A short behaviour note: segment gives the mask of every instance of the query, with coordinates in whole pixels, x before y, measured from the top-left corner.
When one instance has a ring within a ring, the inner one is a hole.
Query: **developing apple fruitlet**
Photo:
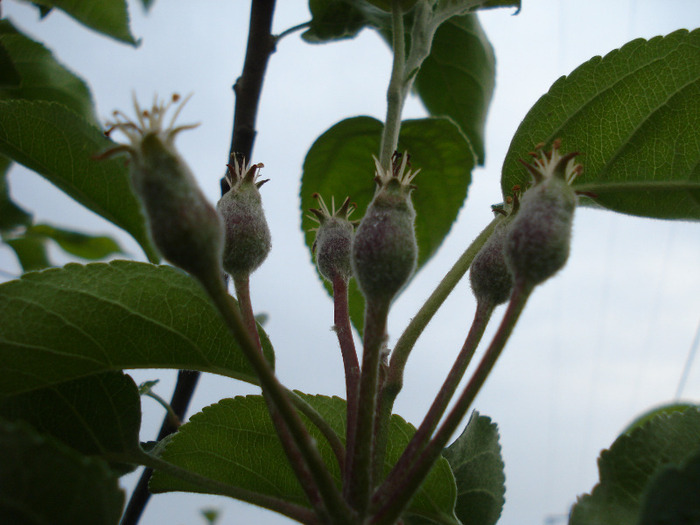
[[[316,193],[314,197],[318,200],[320,209],[309,209],[313,215],[308,216],[320,224],[316,230],[316,237],[313,247],[319,272],[327,279],[332,282],[337,276],[348,282],[352,274],[350,257],[354,226],[349,217],[356,208],[355,204],[350,204],[350,197],[346,198],[340,208],[336,212],[333,200],[330,211],[320,195]]]
[[[223,262],[224,270],[235,278],[247,276],[260,266],[267,256],[271,248],[271,234],[264,213],[259,189],[267,180],[258,181],[258,169],[264,166],[260,164],[246,166],[244,160],[233,158],[226,177],[231,189],[222,196],[217,206],[223,220],[225,235]]]
[[[507,301],[512,293],[513,279],[505,259],[505,249],[508,227],[518,211],[519,203],[517,195],[507,200],[508,212],[502,211],[506,215],[496,227],[491,235],[478,252],[471,265],[469,277],[472,290],[477,300],[494,307]]]
[[[407,171],[409,155],[394,153],[390,169],[384,170],[375,157],[376,171],[375,180],[378,185],[373,199],[370,203],[355,235],[352,247],[352,262],[353,272],[361,290],[367,300],[384,301],[389,302],[406,283],[414,271],[417,257],[417,246],[414,227],[415,213],[410,196],[414,186],[410,183],[418,172]]]
[[[191,125],[174,127],[175,121],[187,99],[179,105],[167,127],[163,126],[164,117],[170,106],[180,100],[179,95],[174,95],[167,104],[155,100],[151,110],[142,110],[135,99],[136,122],[131,121],[120,111],[113,112],[114,121],[108,124],[107,136],[116,129],[126,136],[130,143],[116,146],[99,155],[98,159],[108,158],[121,153],[126,153],[131,157],[130,168],[132,186],[143,207],[148,223],[151,237],[155,245],[165,259],[202,280],[221,273],[222,231],[219,217],[214,208],[205,198],[190,170],[174,147],[174,139],[180,131],[196,127]]]
[[[563,267],[568,257],[574,210],[577,203],[577,197],[570,185],[582,170],[582,166],[573,160],[579,153],[571,153],[561,156],[559,150],[561,143],[555,139],[550,152],[531,153],[535,160],[533,164],[522,162],[534,178],[534,183],[522,196],[519,211],[508,228],[505,254],[507,263],[513,275],[515,283],[526,283],[534,286],[546,280]]]

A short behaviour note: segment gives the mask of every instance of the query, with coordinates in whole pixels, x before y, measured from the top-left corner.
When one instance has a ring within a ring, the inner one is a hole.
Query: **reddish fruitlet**
[[[308,216],[320,224],[316,229],[316,236],[313,247],[319,272],[332,283],[337,276],[347,282],[352,274],[350,255],[352,240],[354,232],[354,225],[348,218],[356,208],[355,204],[350,202],[350,197],[346,198],[340,208],[336,211],[333,199],[330,211],[320,195],[317,193],[312,196],[318,200],[320,209],[309,209],[312,215]]]
[[[563,156],[559,153],[560,141],[555,139],[550,152],[531,153],[534,158],[533,164],[522,162],[534,178],[534,183],[523,195],[518,212],[508,228],[506,243],[506,260],[516,283],[520,282],[534,286],[548,279],[563,267],[569,255],[570,239],[574,212],[577,202],[577,197],[570,185],[582,170],[582,166],[573,160],[579,153],[570,153]]]
[[[390,302],[396,294],[406,283],[414,271],[417,257],[417,246],[414,228],[415,212],[410,196],[414,186],[410,183],[418,172],[407,171],[409,155],[394,153],[390,169],[384,170],[375,158],[376,170],[375,180],[378,185],[373,199],[370,203],[355,235],[352,247],[352,261],[353,273],[366,299],[375,301]]]
[[[478,252],[471,265],[469,277],[472,290],[478,301],[494,307],[507,301],[512,293],[513,279],[505,259],[505,246],[508,228],[518,210],[519,202],[516,194],[514,198],[508,197],[506,204],[507,210],[493,210],[506,215],[496,227],[491,235]]]
[[[165,259],[201,279],[220,274],[222,242],[222,231],[219,216],[200,190],[191,172],[174,147],[174,139],[180,131],[196,127],[192,125],[174,127],[174,123],[186,100],[181,103],[167,126],[163,126],[164,116],[170,106],[180,100],[179,95],[173,95],[171,101],[166,104],[155,100],[151,110],[142,110],[135,99],[136,122],[131,121],[120,111],[113,112],[114,122],[108,124],[107,136],[116,129],[120,131],[129,139],[129,144],[121,144],[102,153],[98,158],[108,158],[120,153],[126,153],[131,157],[130,168],[132,186],[143,207],[153,242]]]
[[[234,277],[246,277],[261,265],[266,258],[271,248],[271,234],[264,213],[259,189],[267,180],[258,181],[259,171],[263,164],[245,165],[245,160],[233,158],[226,176],[230,189],[218,202],[217,207],[224,223],[225,241],[223,260],[224,270]]]

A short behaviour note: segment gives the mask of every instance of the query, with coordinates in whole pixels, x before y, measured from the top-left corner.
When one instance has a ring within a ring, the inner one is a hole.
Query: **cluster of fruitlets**
[[[130,141],[101,154],[104,158],[120,153],[129,153],[133,189],[142,202],[153,242],[166,260],[190,273],[202,283],[226,317],[230,300],[221,282],[224,270],[233,278],[246,328],[237,313],[232,319],[232,333],[244,342],[243,349],[258,373],[271,414],[284,416],[273,420],[281,437],[295,431],[294,443],[285,443],[293,458],[295,448],[308,445],[281,386],[263,358],[248,291],[248,276],[262,264],[272,247],[259,189],[267,181],[258,179],[261,164],[249,165],[244,158],[232,157],[226,178],[230,188],[214,208],[205,198],[190,171],[173,146],[174,138],[184,127],[162,127],[163,115],[175,98],[168,104],[157,103],[145,112],[136,105],[138,123],[130,122],[119,112],[109,131],[120,129]],[[346,477],[349,504],[358,512],[367,512],[372,486],[372,461],[376,433],[381,431],[378,415],[361,407],[376,407],[381,380],[378,372],[383,358],[388,308],[415,271],[418,250],[414,225],[416,214],[411,200],[412,182],[418,171],[410,171],[409,154],[396,152],[385,167],[375,158],[375,194],[359,224],[349,218],[356,207],[347,197],[337,211],[333,199],[330,210],[318,193],[319,208],[309,210],[318,224],[314,246],[319,273],[331,282],[336,300],[336,327],[346,369],[347,396]],[[510,299],[512,304],[561,269],[568,258],[572,221],[578,198],[570,185],[583,168],[574,162],[575,153],[560,155],[560,141],[554,141],[551,150],[533,152],[534,162],[524,163],[534,182],[522,195],[517,187],[500,212],[505,215],[474,259],[470,273],[471,286],[480,307],[488,311]],[[360,368],[352,340],[347,312],[347,282],[354,276],[366,301],[362,364]],[[508,336],[488,350],[486,362],[475,373],[475,388],[467,388],[460,398],[460,417],[485,379],[483,371],[491,369]],[[469,360],[463,360],[453,385],[453,392]],[[439,433],[442,439],[453,431],[447,424]],[[313,450],[304,450],[305,460],[315,460]],[[423,424],[415,436],[427,435]],[[444,409],[435,408],[438,419]]]
[[[582,170],[582,166],[574,162],[575,152],[562,156],[559,151],[561,144],[559,140],[554,140],[551,152],[533,152],[534,163],[523,163],[533,177],[533,185],[520,196],[520,187],[514,188],[514,196],[507,198],[505,210],[497,210],[506,215],[474,259],[470,271],[470,282],[477,300],[496,306],[509,300],[514,283],[520,286],[535,286],[547,280],[561,269],[568,259],[573,217],[578,198],[570,185]],[[538,145],[537,150],[542,149],[543,145]]]

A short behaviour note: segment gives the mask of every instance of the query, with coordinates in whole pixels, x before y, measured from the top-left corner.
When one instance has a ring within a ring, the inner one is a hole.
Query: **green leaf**
[[[0,396],[17,394],[51,386],[97,373],[132,368],[159,368],[188,369],[215,373],[256,384],[256,377],[219,315],[198,283],[189,276],[174,268],[127,261],[114,261],[108,264],[96,263],[85,266],[70,264],[63,268],[27,274],[19,280],[0,284],[0,376]],[[275,359],[267,337],[259,327],[266,357],[271,362]]]
[[[611,210],[641,216],[672,219],[700,219],[700,65],[700,29],[692,32],[681,30],[664,37],[633,41],[601,58],[596,57],[580,66],[567,77],[560,78],[529,112],[516,132],[503,165],[502,188],[504,195],[510,194],[513,185],[527,185],[530,176],[519,163],[539,142],[549,143],[561,137],[564,151],[580,151],[584,172],[574,183],[575,190],[596,195],[593,199],[583,199],[581,204],[602,206]]]
[[[246,396],[233,399],[224,399],[194,415],[178,431],[162,453],[161,459],[212,479],[258,493],[279,497],[287,501],[307,506],[308,501],[288,462],[267,412],[266,404],[260,396]],[[202,491],[197,486],[156,470],[149,484],[150,491],[156,493],[176,490],[196,492]],[[324,455],[332,454],[326,442],[321,439],[318,445]],[[335,478],[339,476],[338,463],[330,462]]]
[[[89,523],[93,525],[116,525],[120,518],[125,496],[118,486],[118,480],[101,460],[93,458],[87,458],[54,440],[40,435],[25,425],[0,421],[0,515],[3,523],[35,525],[73,525],[77,523]]]
[[[5,47],[1,38],[0,41],[0,90],[7,88],[16,88],[20,86],[22,79],[20,74],[13,62],[11,55]]]
[[[149,11],[152,7],[155,2],[155,0],[141,0],[143,7],[146,11]]]
[[[303,39],[310,43],[323,43],[335,40],[352,38],[367,25],[367,20],[363,13],[352,5],[340,0],[309,0],[309,9],[312,15],[309,27],[302,35]]]
[[[336,40],[352,38],[363,28],[368,26],[386,30],[391,28],[391,18],[389,14],[363,0],[309,0],[309,7],[312,17],[308,30],[302,34],[302,38],[310,43],[323,43]]]
[[[43,19],[48,16],[51,12],[53,8],[40,5],[36,2],[32,2],[32,5],[39,11],[39,15],[41,19]]]
[[[685,524],[690,525],[697,525],[700,521],[700,472],[700,453],[696,452],[682,467],[668,467],[654,478],[647,491],[642,509],[639,525]]]
[[[44,224],[40,224],[27,227],[19,233],[11,233],[5,236],[3,240],[15,251],[24,272],[41,270],[53,266],[49,259],[46,245],[49,239],[55,241],[66,253],[89,260],[100,260],[114,254],[123,253],[120,247],[115,240],[107,236],[95,236],[58,228]]]
[[[16,237],[18,238],[6,239],[4,241],[15,253],[22,268],[23,272],[30,272],[42,270],[53,266],[48,257],[45,240],[40,238],[26,237]]]
[[[423,63],[415,81],[415,90],[432,116],[446,116],[452,118],[469,139],[479,159],[479,164],[483,164],[485,156],[484,145],[484,132],[487,112],[493,93],[495,82],[495,58],[493,49],[476,15],[465,15],[451,18],[440,26],[435,34],[430,54]]]
[[[43,101],[5,100],[0,102],[0,152],[40,174],[83,205],[130,233],[142,247],[150,260],[158,260],[158,256],[152,247],[139,203],[131,189],[128,171],[122,159],[94,160],[93,156],[115,145],[105,137],[102,132],[62,105]]]
[[[416,233],[419,251],[417,269],[421,268],[437,250],[450,229],[465,199],[475,161],[469,142],[449,119],[442,118],[404,121],[399,139],[399,151],[409,151],[413,168],[420,168],[421,172],[414,181],[417,187],[412,196],[416,214]],[[314,240],[313,223],[307,216],[307,210],[317,204],[311,196],[318,191],[328,202],[333,195],[339,203],[348,195],[359,207],[353,218],[358,219],[363,215],[374,194],[374,166],[372,155],[378,153],[382,124],[371,117],[354,117],[336,124],[317,139],[307,154],[303,168],[301,195],[302,228],[306,233],[306,244],[311,249]],[[361,330],[365,302],[353,281],[350,288],[350,306],[353,324]]]
[[[65,68],[54,58],[52,53],[41,44],[32,40],[20,32],[7,20],[0,20],[0,43],[7,51],[22,80],[20,85],[0,90],[0,99],[13,99],[42,100],[59,102],[72,110],[89,122],[96,125],[99,121],[95,114],[91,93],[84,81]]]
[[[137,43],[130,31],[127,4],[125,0],[91,0],[87,2],[80,0],[33,0],[35,4],[49,8],[58,8],[88,28],[118,40],[135,46]]]
[[[505,501],[505,483],[504,464],[502,459],[497,425],[488,418],[474,411],[465,430],[457,440],[444,451],[444,455],[450,464],[456,480],[458,494],[455,512],[463,525],[493,525],[498,521]]]
[[[437,10],[452,11],[459,9],[472,12],[479,9],[488,9],[504,7],[517,7],[516,15],[522,6],[520,0],[438,0]]]
[[[626,435],[619,436],[608,451],[602,451],[598,464],[600,475],[600,482],[594,488],[591,494],[579,497],[571,513],[569,525],[637,525],[645,490],[655,475],[663,471],[666,467],[683,463],[700,448],[700,410],[692,408],[680,413],[676,412],[670,415],[660,415]]]
[[[139,432],[141,420],[140,400],[137,388],[131,377],[120,372],[107,372],[12,396],[0,398],[0,417],[10,421],[23,420],[42,434],[49,435],[85,455],[98,457],[139,451]]]
[[[322,43],[342,39],[353,38],[363,27],[370,27],[379,31],[388,43],[392,39],[386,35],[391,32],[392,24],[390,10],[390,0],[373,0],[374,5],[367,0],[309,0],[309,7],[312,17],[308,30],[301,36],[309,43]],[[481,9],[500,7],[516,7],[520,10],[520,0],[442,0],[436,7],[436,14],[440,15],[445,12],[461,15]],[[408,21],[407,30],[410,34],[410,25],[411,11],[406,16]],[[415,4],[409,0],[406,5]]]
[[[258,395],[223,400],[195,415],[177,433],[166,447],[161,458],[178,466],[221,482],[261,494],[272,496],[304,506],[310,506],[288,462],[268,414],[264,400]],[[447,462],[443,459],[436,464],[423,486],[411,503],[410,512],[435,518],[439,523],[457,523],[452,512],[456,495],[453,478]],[[343,440],[345,435],[345,401],[336,397],[302,395],[303,398],[320,413]],[[398,416],[392,416],[386,467],[387,472],[406,446],[415,429]],[[200,488],[156,470],[149,487],[152,492],[183,491],[202,492]],[[330,447],[317,429],[304,418],[310,433],[318,445],[320,453],[336,482],[340,487],[340,469]]]
[[[682,412],[695,406],[687,403],[671,403],[654,408],[634,419],[621,434],[629,435],[638,428],[643,426],[656,417],[660,415],[670,415],[676,412]]]
[[[10,159],[4,155],[0,155],[0,234],[10,231],[19,226],[27,226],[31,224],[32,220],[32,216],[12,201],[9,192],[9,188],[7,180],[7,173],[12,163]]]
[[[74,231],[59,228],[45,224],[38,224],[27,229],[26,235],[39,238],[51,239],[57,243],[63,250],[70,254],[84,259],[93,260],[103,259],[111,255],[124,253],[118,243],[112,238],[108,236],[104,236],[90,235]]]

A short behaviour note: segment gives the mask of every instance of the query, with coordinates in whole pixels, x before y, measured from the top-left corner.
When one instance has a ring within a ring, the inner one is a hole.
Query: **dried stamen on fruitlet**
[[[533,177],[535,184],[545,179],[556,176],[562,178],[567,184],[571,185],[578,175],[582,173],[583,167],[575,162],[574,158],[580,154],[580,152],[572,152],[562,156],[559,152],[561,145],[561,139],[555,139],[552,144],[552,151],[544,151],[544,143],[540,143],[535,148],[539,153],[533,151],[528,154],[535,159],[532,164],[519,159],[519,162],[525,166]]]
[[[230,163],[226,165],[228,169],[225,176],[230,188],[233,189],[239,186],[244,182],[253,183],[258,189],[264,184],[269,181],[269,179],[257,180],[260,175],[259,170],[264,167],[264,163],[250,164],[246,164],[245,159],[235,156]]]
[[[336,210],[334,196],[331,197],[331,208],[329,209],[322,197],[319,193],[315,193],[311,196],[318,201],[319,209],[309,209],[310,215],[307,215],[311,220],[319,224],[323,224],[327,220],[334,217],[347,220],[355,226],[359,221],[349,221],[350,215],[356,210],[357,206],[355,203],[352,203],[349,196],[345,198],[342,205]],[[319,228],[313,228],[311,231],[317,230]]]
[[[134,148],[138,147],[143,137],[148,134],[156,134],[165,142],[171,144],[178,133],[184,130],[196,128],[199,124],[184,125],[175,127],[175,123],[181,111],[190,98],[191,94],[183,99],[176,92],[167,102],[159,101],[155,96],[152,106],[149,110],[142,110],[134,94],[133,101],[136,121],[131,120],[123,111],[115,110],[112,114],[113,120],[106,122],[107,129],[104,134],[111,138],[113,131],[120,131],[128,140],[129,144],[123,144],[113,149],[105,152],[100,156],[107,157],[114,153],[125,151],[129,148]],[[177,103],[175,111],[167,126],[163,126],[166,113]]]
[[[407,153],[402,154],[398,152],[394,152],[392,156],[391,167],[387,170],[383,169],[378,159],[373,157],[375,164],[376,172],[374,180],[381,186],[385,186],[393,180],[397,181],[401,186],[415,189],[415,186],[411,185],[412,180],[421,171],[419,169],[412,173],[410,169],[410,155]]]

